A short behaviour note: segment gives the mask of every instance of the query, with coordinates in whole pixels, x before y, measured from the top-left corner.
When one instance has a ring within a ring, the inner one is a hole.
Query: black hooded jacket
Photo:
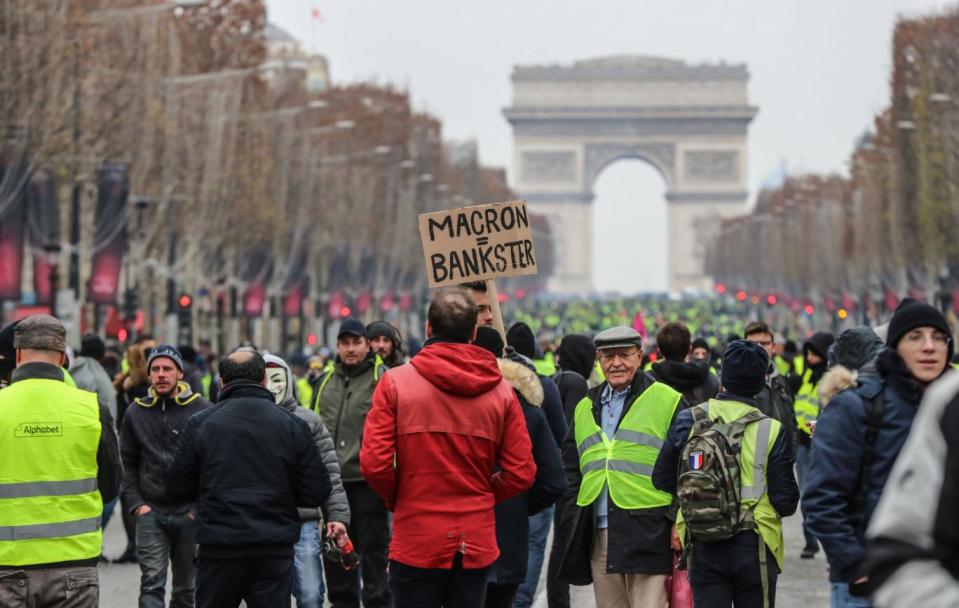
[[[589,337],[579,334],[571,334],[564,337],[557,351],[559,371],[553,378],[559,390],[567,423],[570,424],[577,404],[585,397],[589,388],[587,380],[591,374],[595,363],[596,351],[593,341]]]
[[[707,361],[690,362],[690,363],[666,360],[653,364],[650,374],[654,379],[667,385],[681,393],[690,406],[701,404],[716,396],[719,391],[720,385],[719,378],[711,371]]]
[[[811,382],[816,385],[827,370],[827,362],[829,350],[835,340],[833,335],[827,332],[816,332],[803,346],[803,357],[805,360],[810,350],[822,358],[822,362],[814,366],[806,365],[806,369],[812,369]],[[793,394],[797,394],[803,382],[803,375],[796,374],[792,374],[789,378],[789,384]]]

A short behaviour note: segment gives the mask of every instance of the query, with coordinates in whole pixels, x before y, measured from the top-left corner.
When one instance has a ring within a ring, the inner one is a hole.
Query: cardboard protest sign
[[[537,270],[530,224],[525,201],[508,202],[479,205],[419,215],[419,226],[430,288],[501,277],[536,274]]]

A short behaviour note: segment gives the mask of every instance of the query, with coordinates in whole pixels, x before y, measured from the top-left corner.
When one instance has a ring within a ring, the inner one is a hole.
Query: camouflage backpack
[[[751,512],[741,513],[740,463],[739,459],[746,425],[766,417],[756,409],[731,422],[726,422],[721,419],[711,420],[708,415],[708,403],[689,408],[694,419],[691,434],[682,452],[677,485],[677,499],[685,522],[687,538],[704,541],[718,541],[730,538],[741,530],[751,526]]]

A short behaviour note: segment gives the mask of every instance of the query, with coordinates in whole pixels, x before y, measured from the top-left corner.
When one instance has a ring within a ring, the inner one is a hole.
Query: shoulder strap
[[[885,406],[881,393],[870,398],[862,397],[866,418],[866,425],[865,440],[861,465],[854,499],[860,508],[864,508],[867,501],[868,483],[875,458],[876,452],[875,448],[882,422]],[[860,535],[864,535],[867,522],[864,517],[860,525]]]

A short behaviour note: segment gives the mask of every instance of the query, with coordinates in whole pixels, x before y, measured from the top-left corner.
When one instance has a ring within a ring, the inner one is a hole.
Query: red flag
[[[314,5],[311,10],[311,17],[315,20],[323,23],[324,19],[320,10],[319,7]]]

